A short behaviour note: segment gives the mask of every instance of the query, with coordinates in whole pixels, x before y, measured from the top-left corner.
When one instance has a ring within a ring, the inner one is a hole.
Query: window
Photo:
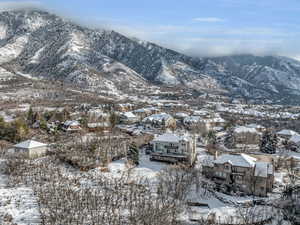
[[[236,176],[235,177],[235,182],[239,184],[242,184],[243,182],[243,176],[238,175]]]
[[[219,177],[226,178],[226,173],[217,171],[216,170],[215,175]]]
[[[236,178],[236,180],[240,180],[239,181],[243,180],[243,177],[239,175],[237,175]]]

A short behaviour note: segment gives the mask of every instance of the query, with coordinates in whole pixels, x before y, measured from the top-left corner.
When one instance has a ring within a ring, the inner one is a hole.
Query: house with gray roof
[[[218,186],[222,186],[224,188],[229,192],[234,191],[240,191],[245,193],[254,195],[259,196],[267,196],[267,193],[272,191],[273,187],[274,179],[274,169],[272,164],[270,163],[259,161],[257,159],[246,154],[224,154],[216,158],[211,162],[203,162],[202,169],[203,167],[202,173],[208,178],[212,179]]]
[[[28,140],[23,142],[22,142],[13,146],[14,152],[16,154],[21,154],[25,156],[27,158],[38,158],[43,156],[46,155],[48,146],[47,144],[39,142],[32,140]]]

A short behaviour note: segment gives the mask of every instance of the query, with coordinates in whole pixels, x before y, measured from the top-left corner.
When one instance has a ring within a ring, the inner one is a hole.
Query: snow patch
[[[39,60],[42,52],[44,51],[45,47],[41,47],[43,48],[39,49],[31,59],[32,60],[28,63],[36,64],[39,63]]]
[[[22,52],[29,39],[28,36],[24,36],[26,35],[19,37],[12,43],[10,43],[0,48],[0,63],[5,63],[10,61],[18,57]]]
[[[6,38],[7,34],[7,28],[8,28],[6,24],[2,23],[0,23],[0,40],[2,40]]]
[[[174,74],[170,68],[165,65],[164,64],[160,73],[157,77],[156,79],[161,82],[165,84],[173,85],[177,85],[180,84],[180,83],[174,75]]]
[[[74,32],[70,34],[70,39],[67,44],[66,44],[59,49],[59,51],[61,51],[65,49],[68,49],[62,57],[63,58],[67,56],[72,56],[78,58],[84,58],[84,55],[83,50],[89,50],[90,48],[85,36],[84,33],[78,32]]]

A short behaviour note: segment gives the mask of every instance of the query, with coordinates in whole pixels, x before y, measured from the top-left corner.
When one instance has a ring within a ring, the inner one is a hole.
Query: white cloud
[[[2,1],[4,2],[0,2],[0,11],[10,10],[32,8],[40,8],[42,5],[43,4],[39,1]]]
[[[216,22],[223,22],[224,20],[224,19],[216,17],[196,17],[198,18],[193,18],[194,21],[201,22],[215,23]]]

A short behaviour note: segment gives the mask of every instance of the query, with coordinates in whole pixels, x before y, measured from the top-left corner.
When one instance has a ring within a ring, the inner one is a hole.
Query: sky
[[[193,56],[219,56],[236,54],[281,55],[295,58],[300,60],[300,0],[47,0],[25,1],[20,0],[0,1],[0,9],[4,10],[13,8],[32,7],[38,7],[71,19],[83,25],[92,27],[112,29],[129,36],[156,43]]]

